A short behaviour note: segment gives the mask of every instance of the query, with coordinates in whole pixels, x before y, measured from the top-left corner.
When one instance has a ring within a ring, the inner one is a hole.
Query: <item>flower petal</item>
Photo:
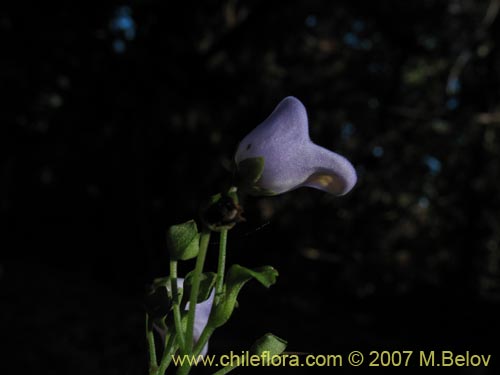
[[[199,339],[202,333],[208,322],[209,317],[213,303],[214,299],[214,295],[215,291],[213,289],[208,299],[196,305],[195,312],[195,320],[193,330],[193,335],[195,344]],[[159,333],[164,340],[166,332],[157,326],[155,324],[155,328]],[[184,280],[183,278],[177,278],[177,282],[178,288],[183,288]],[[206,355],[208,350],[208,341],[203,348],[200,354],[202,355]],[[189,303],[186,304],[186,310],[190,309],[189,308]]]
[[[280,194],[292,189],[302,182],[309,175],[307,165],[296,156],[302,153],[301,149],[309,143],[307,113],[302,103],[294,97],[287,97],[281,101],[271,115],[240,142],[235,156],[235,160],[237,164],[246,159],[264,157],[264,169],[257,186],[273,194]]]
[[[263,159],[264,165],[260,178],[256,181],[250,179],[253,184],[249,192],[256,195],[277,195],[304,186],[315,188],[337,195],[346,194],[356,184],[356,173],[351,163],[341,156],[315,144],[310,140],[308,129],[308,120],[305,107],[299,100],[293,97],[287,97],[281,101],[271,115],[241,141],[235,155],[235,160],[237,165],[248,159]]]
[[[208,322],[213,303],[214,297],[214,291],[213,289],[208,299],[205,301],[196,305],[195,312],[195,320],[194,324],[193,333],[194,342],[196,343],[199,339],[202,333]],[[208,350],[208,341],[203,348],[200,354],[202,355],[206,355]],[[190,307],[188,302],[186,305],[186,310]]]
[[[317,145],[313,145],[312,150],[309,155],[311,159],[310,162],[315,171],[300,185],[319,189],[337,195],[345,195],[353,188],[357,181],[356,171],[350,162],[342,156]]]

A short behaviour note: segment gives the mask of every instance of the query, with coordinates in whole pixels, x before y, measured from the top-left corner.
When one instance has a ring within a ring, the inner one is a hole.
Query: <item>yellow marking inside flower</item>
[[[343,185],[342,180],[333,175],[330,175],[318,173],[314,173],[306,180],[304,184],[311,187],[315,187],[331,193],[338,194],[343,191],[344,186]]]

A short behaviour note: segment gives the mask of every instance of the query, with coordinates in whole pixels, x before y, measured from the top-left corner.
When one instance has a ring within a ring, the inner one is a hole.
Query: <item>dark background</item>
[[[247,221],[229,233],[229,262],[252,266],[271,264],[281,272],[278,283],[268,290],[250,283],[239,297],[240,306],[229,323],[210,340],[212,353],[244,350],[267,331],[289,340],[289,351],[332,354],[360,350],[450,350],[493,355],[492,366],[499,365],[500,235],[500,46],[500,20],[496,0],[271,1],[267,0],[179,1],[146,0],[33,6],[3,4],[0,13],[1,56],[0,167],[0,328],[2,373],[81,374],[145,374],[147,362],[142,301],[146,284],[168,272],[165,228],[196,216],[198,203],[219,190],[230,174],[232,156],[239,140],[269,115],[282,98],[291,94],[302,100],[309,112],[311,139],[346,156],[357,168],[360,181],[351,193],[340,199],[312,189],[302,189],[272,198],[249,198],[244,201]],[[492,374],[494,369],[455,368],[456,374]],[[215,269],[217,237],[213,237],[207,268]],[[350,368],[328,369],[347,374]]]

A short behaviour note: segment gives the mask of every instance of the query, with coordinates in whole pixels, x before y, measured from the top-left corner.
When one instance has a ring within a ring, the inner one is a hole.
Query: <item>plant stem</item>
[[[207,325],[204,329],[200,337],[193,350],[193,356],[199,356],[203,348],[215,330],[215,328],[209,325]]]
[[[218,266],[216,279],[215,294],[214,302],[213,306],[217,306],[220,302],[223,295],[223,288],[225,269],[227,240],[228,230],[224,229],[220,232],[219,251]],[[215,330],[209,323],[204,329],[198,341],[195,346],[192,354],[196,356],[200,354],[204,346],[208,341]]]
[[[176,346],[174,345],[177,339],[177,335],[175,332],[171,335],[167,332],[165,339],[165,345],[162,359],[158,370],[157,375],[164,375],[166,370],[168,367],[172,359],[173,352],[175,352],[175,348]]]
[[[185,347],[188,354],[192,354],[193,342],[193,332],[195,317],[195,311],[199,292],[200,280],[200,276],[203,271],[207,250],[211,232],[207,229],[203,229],[200,240],[200,246],[193,275],[192,285],[189,303],[189,308],[187,320],[186,339]]]
[[[215,306],[217,306],[221,299],[223,295],[223,288],[225,268],[226,258],[226,250],[228,230],[224,229],[220,231],[219,251],[218,266],[216,279],[215,296]]]
[[[177,261],[171,260],[170,263],[170,276],[172,293],[173,305],[174,320],[175,328],[177,333],[177,337],[182,353],[185,353],[187,349],[186,344],[184,333],[182,327],[181,316],[179,304],[180,304],[177,283]]]
[[[148,344],[149,354],[150,363],[149,366],[150,374],[154,373],[158,367],[157,361],[155,344],[153,330],[152,331],[152,326],[150,327],[149,317],[147,313],[146,316],[146,336]]]

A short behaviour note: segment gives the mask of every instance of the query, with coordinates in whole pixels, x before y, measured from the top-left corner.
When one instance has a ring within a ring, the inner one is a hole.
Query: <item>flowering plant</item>
[[[226,272],[226,250],[228,230],[243,219],[238,197],[239,190],[254,195],[277,195],[302,187],[311,187],[337,195],[343,195],[350,191],[356,183],[356,173],[350,162],[342,156],[315,144],[309,138],[307,113],[302,103],[294,97],[286,97],[276,108],[270,116],[241,141],[235,154],[236,176],[235,186],[212,197],[201,207],[199,225],[193,220],[170,227],[167,232],[167,245],[170,256],[170,276],[155,280],[146,299],[146,334],[150,356],[149,375],[164,375],[176,353],[197,357],[207,353],[209,340],[215,330],[225,324],[233,313],[238,295],[244,284],[253,279],[268,288],[275,283],[279,273],[273,267],[267,266],[251,269],[238,265],[232,265]],[[259,355],[267,351],[275,355],[281,354],[288,344],[282,339],[267,333],[252,346],[251,353]],[[217,272],[204,272],[204,266],[209,242],[212,231],[220,234]],[[195,268],[183,278],[177,276],[177,262],[196,258]],[[155,334],[160,335],[164,343],[161,358],[157,357]],[[178,375],[187,375],[190,370],[190,363],[185,362],[177,371]],[[215,373],[224,375],[234,367],[226,367]]]

